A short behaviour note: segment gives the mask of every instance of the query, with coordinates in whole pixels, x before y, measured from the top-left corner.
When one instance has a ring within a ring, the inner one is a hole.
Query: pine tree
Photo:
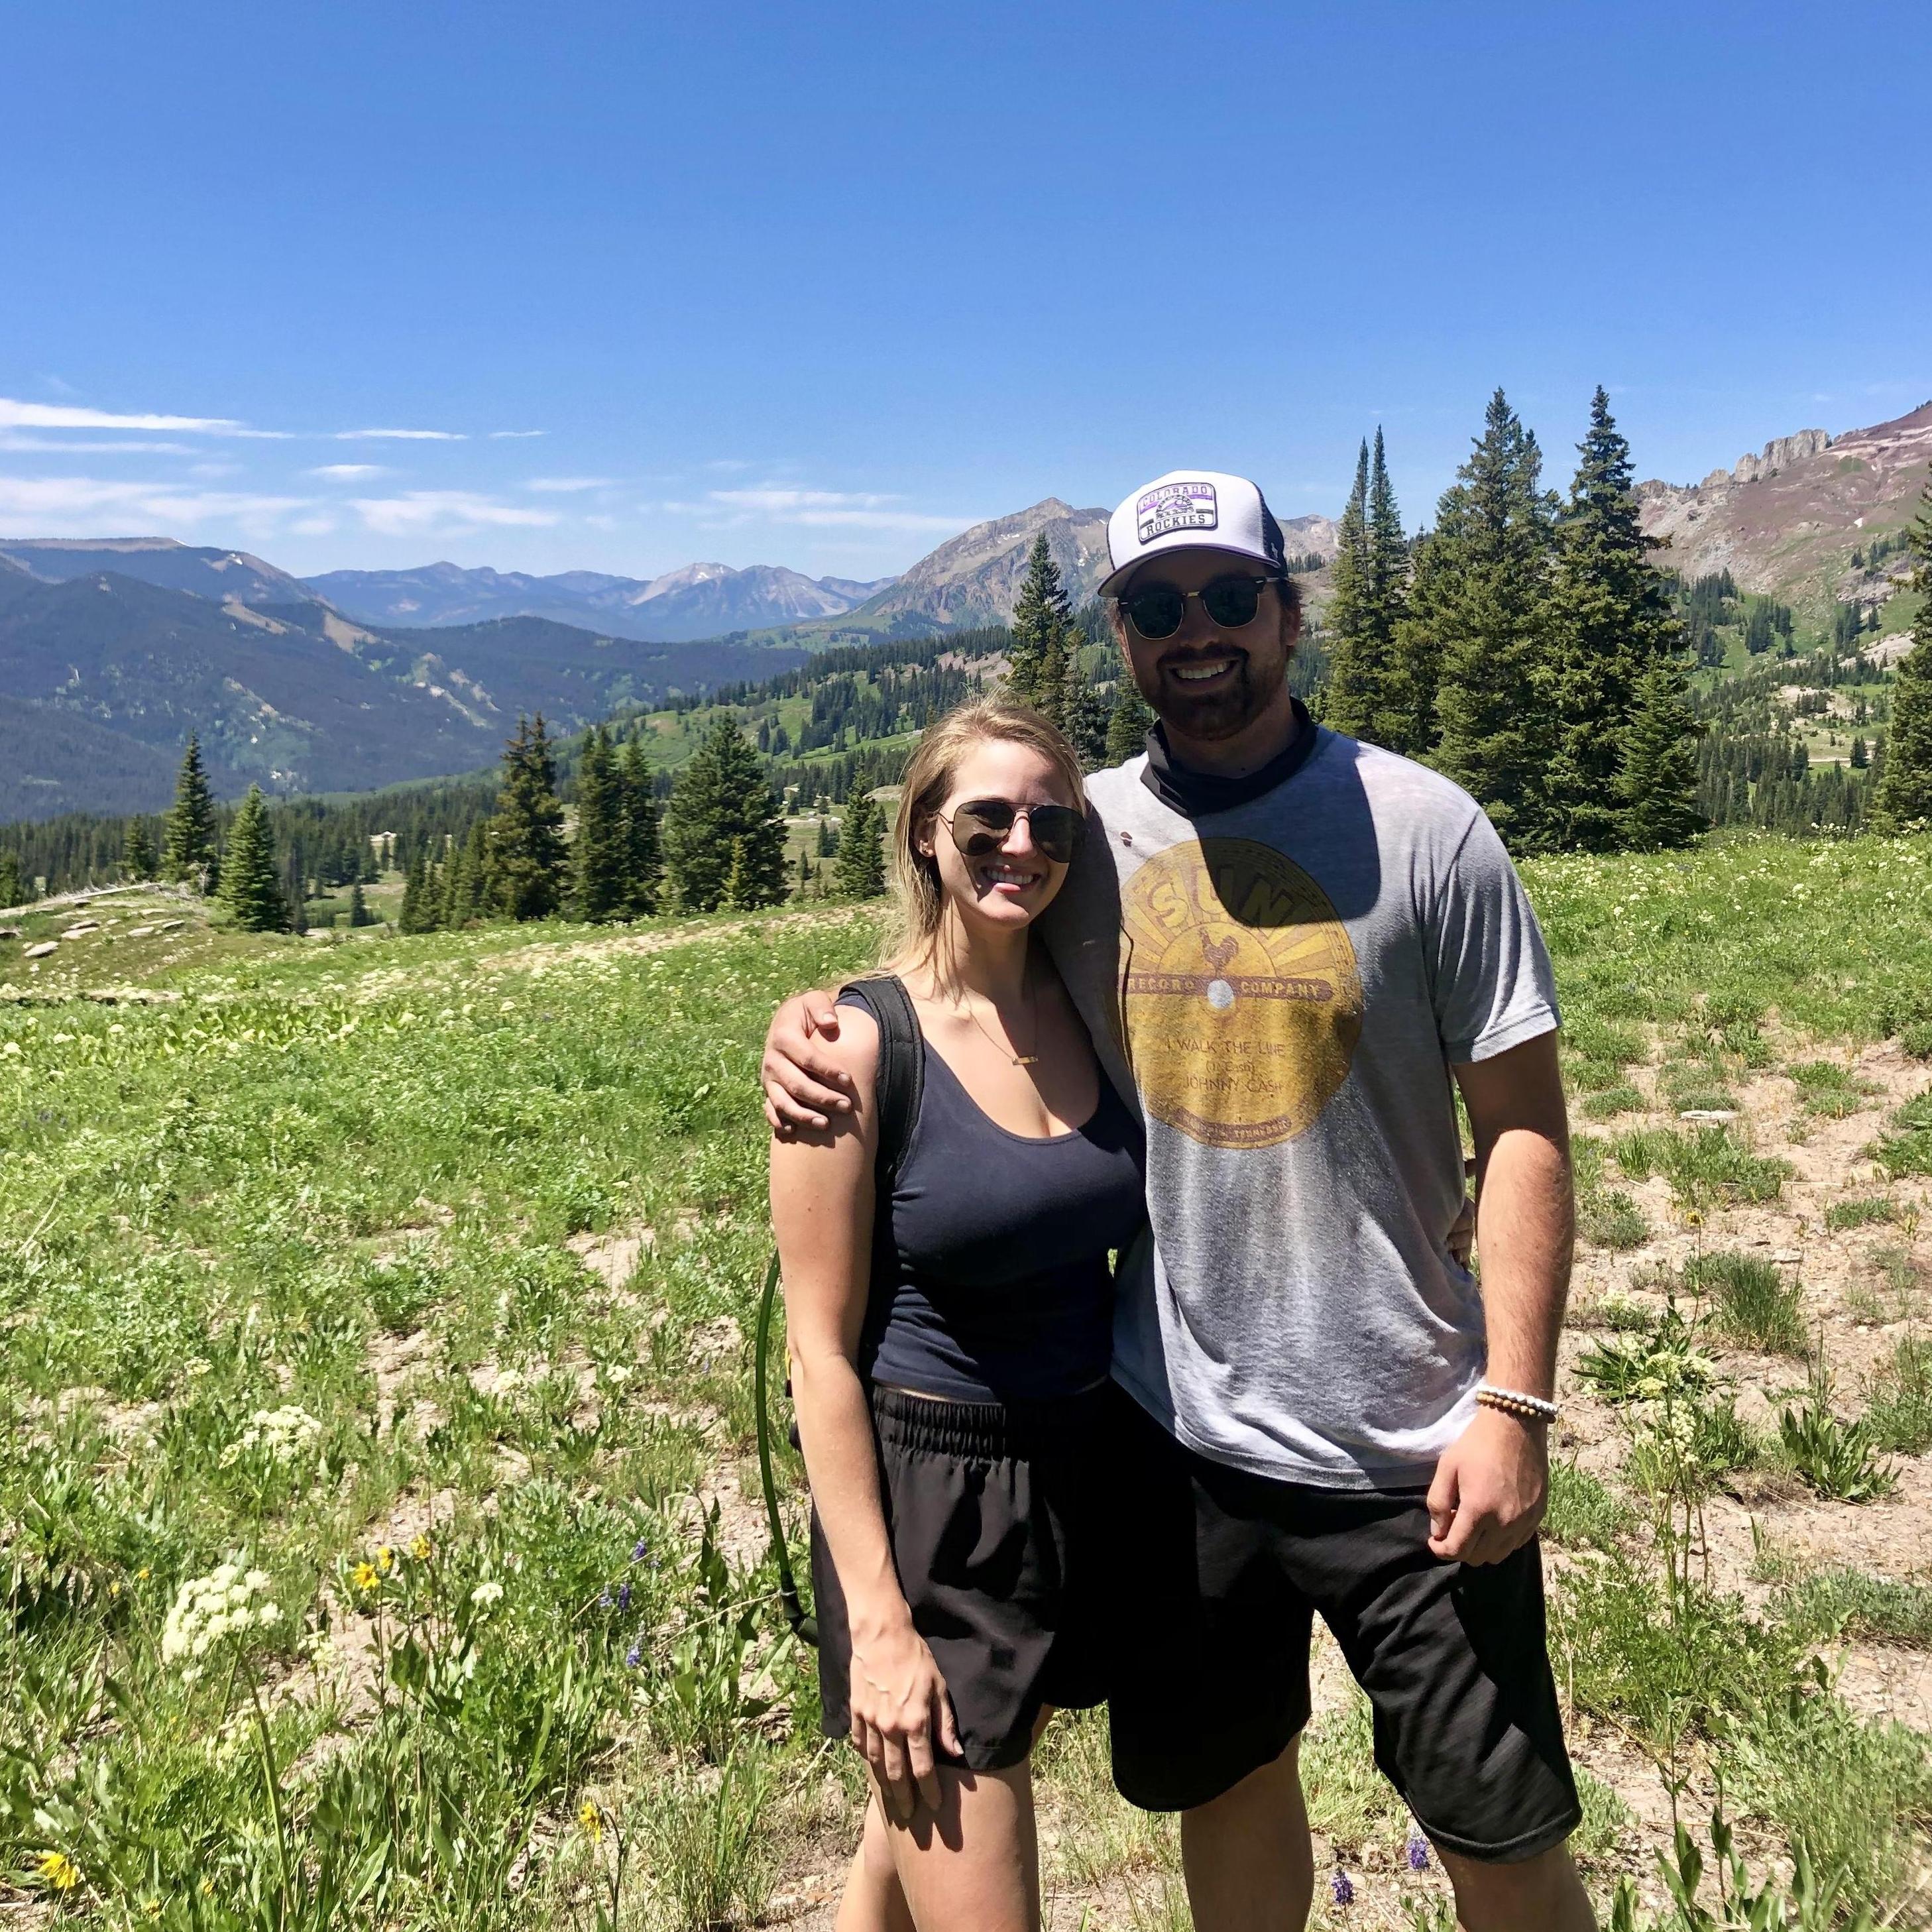
[[[197,735],[190,732],[178,776],[174,802],[165,820],[160,868],[163,876],[170,880],[186,880],[204,892],[209,890],[216,867],[216,825],[214,801],[200,752]]]
[[[1066,656],[1060,720],[1063,730],[1079,757],[1083,770],[1094,771],[1105,762],[1111,708],[1082,669],[1079,649],[1070,650]]]
[[[1540,450],[1498,388],[1486,410],[1485,432],[1441,502],[1430,550],[1431,576],[1426,586],[1419,568],[1414,591],[1419,618],[1433,631],[1442,651],[1436,707],[1441,727],[1434,761],[1474,795],[1504,836],[1520,850],[1546,849],[1554,842],[1544,784],[1551,746],[1546,692],[1550,562],[1556,502],[1540,486]]]
[[[817,836],[817,855],[820,860],[831,856],[835,850],[833,829],[830,818],[821,813],[818,818]]]
[[[1144,750],[1145,739],[1154,723],[1154,715],[1133,680],[1130,671],[1124,668],[1115,686],[1112,710],[1109,716],[1104,756],[1108,766],[1118,766]]]
[[[1367,661],[1365,605],[1369,574],[1367,512],[1369,453],[1366,439],[1360,444],[1355,477],[1339,526],[1337,551],[1332,568],[1333,593],[1322,616],[1322,629],[1330,655],[1330,669],[1323,713],[1324,722],[1334,730],[1358,737],[1366,736],[1375,682],[1372,668]]]
[[[784,830],[777,800],[766,782],[754,748],[729,712],[721,713],[678,776],[659,833],[667,875],[681,910],[710,911],[725,901],[746,907],[776,903],[783,896],[785,885]]]
[[[628,892],[624,788],[608,730],[600,724],[586,735],[578,771],[577,822],[572,850],[572,894],[576,917],[593,922],[604,922],[624,916]]]
[[[372,923],[372,917],[367,903],[362,883],[359,879],[352,884],[347,923],[352,928],[364,928]]]
[[[1010,695],[1060,723],[1064,716],[1068,658],[1078,644],[1077,634],[1060,572],[1042,530],[1036,536],[1029,555],[1027,573],[1015,604],[1012,622],[1006,687]]]
[[[1696,725],[1685,697],[1682,670],[1676,662],[1666,656],[1641,674],[1634,694],[1634,712],[1618,733],[1618,766],[1611,788],[1617,808],[1617,843],[1630,849],[1647,850],[1681,847],[1706,828],[1706,821],[1696,808]]]
[[[526,920],[549,917],[556,911],[562,895],[568,855],[562,834],[562,809],[556,794],[554,766],[541,712],[532,721],[520,719],[517,736],[506,745],[497,811],[490,822],[489,857],[496,906],[513,920]]]
[[[27,894],[17,854],[10,851],[0,852],[0,908],[9,908],[26,902]]]
[[[1618,774],[1624,768],[1624,740],[1639,708],[1638,687],[1652,674],[1676,682],[1679,701],[1686,684],[1683,636],[1663,574],[1650,560],[1655,544],[1642,530],[1628,445],[1611,418],[1606,393],[1600,386],[1592,398],[1590,429],[1580,448],[1580,464],[1556,534],[1556,564],[1550,604],[1550,644],[1548,685],[1556,737],[1546,782],[1552,835],[1562,844],[1601,852],[1628,842]],[[1689,811],[1694,785],[1694,759],[1672,763],[1688,788],[1673,815]],[[1654,690],[1647,710],[1652,728],[1674,709],[1672,699]],[[1674,812],[1654,804],[1645,808],[1643,843],[1654,844],[1648,830]],[[1690,727],[1689,712],[1678,702],[1675,706]]]
[[[662,866],[659,842],[658,814],[650,775],[640,738],[633,736],[626,748],[621,771],[624,866],[624,915],[632,919],[649,916],[656,911]]]
[[[1890,833],[1921,822],[1932,822],[1932,480],[1928,480],[1910,538],[1918,560],[1910,585],[1923,598],[1915,622],[1912,645],[1898,664],[1892,696],[1892,718],[1874,790],[1870,820],[1876,830]]]
[[[486,918],[494,903],[489,872],[489,850],[486,826],[481,820],[473,824],[454,864],[454,884],[447,898],[445,925],[457,930]]]
[[[124,839],[122,868],[125,877],[130,880],[145,880],[154,877],[158,862],[154,844],[145,819],[138,816],[128,820]]]
[[[842,898],[866,899],[878,897],[886,890],[886,871],[882,844],[886,830],[883,809],[868,790],[856,787],[848,800],[841,831],[840,850],[836,864],[837,892]]]
[[[220,898],[242,930],[256,932],[286,929],[289,910],[276,866],[273,835],[260,786],[252,786],[230,829],[226,850],[221,868]]]
[[[1852,739],[1850,749],[1848,762],[1850,769],[1854,770],[1866,770],[1870,763],[1868,748],[1863,735],[1857,735]]]

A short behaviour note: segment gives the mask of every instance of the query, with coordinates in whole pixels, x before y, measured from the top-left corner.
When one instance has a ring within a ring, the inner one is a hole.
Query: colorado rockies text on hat
[[[1150,556],[1177,548],[1210,548],[1251,560],[1275,574],[1285,571],[1286,550],[1282,533],[1257,485],[1248,479],[1219,472],[1175,470],[1143,485],[1114,510],[1108,528],[1110,572],[1100,587],[1102,596],[1114,596],[1130,572]]]

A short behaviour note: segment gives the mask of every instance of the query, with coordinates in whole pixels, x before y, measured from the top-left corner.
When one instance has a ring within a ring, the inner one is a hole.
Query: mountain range
[[[898,578],[862,582],[769,566],[695,563],[651,579],[580,570],[543,577],[437,563],[405,572],[338,572],[300,580],[255,555],[154,538],[0,541],[0,820],[83,808],[122,812],[163,803],[187,732],[200,730],[218,788],[230,795],[251,782],[286,791],[356,788],[472,769],[490,761],[519,713],[541,709],[562,729],[574,729],[616,706],[772,675],[828,646],[1006,621],[1036,537],[1043,532],[1076,603],[1090,598],[1106,568],[1106,512],[1051,497],[951,538]],[[1910,565],[1900,540],[1932,454],[1932,403],[1893,421],[1835,436],[1816,428],[1779,438],[1691,485],[1650,481],[1637,486],[1646,528],[1666,544],[1661,560],[1688,578],[1728,568],[1742,588],[1776,596],[1821,627],[1835,602],[1884,602]],[[1291,552],[1332,560],[1337,526],[1318,514],[1283,525]],[[1326,565],[1302,580],[1318,614],[1328,589]]]

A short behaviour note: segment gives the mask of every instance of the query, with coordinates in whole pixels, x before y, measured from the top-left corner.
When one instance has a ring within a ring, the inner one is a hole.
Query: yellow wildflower
[[[394,1551],[392,1546],[380,1546],[375,1552],[376,1568],[380,1574],[387,1575],[394,1566]]]
[[[430,1540],[425,1533],[418,1532],[409,1546],[409,1554],[417,1562],[428,1562],[433,1554],[433,1547]]]
[[[351,1581],[358,1591],[370,1592],[375,1590],[379,1586],[380,1578],[374,1565],[364,1559],[357,1563],[352,1571]]]
[[[578,1822],[586,1837],[594,1844],[601,1843],[603,1828],[600,1810],[594,1800],[586,1798],[582,1802],[578,1815]]]
[[[80,1871],[73,1860],[60,1850],[51,1850],[40,1852],[35,1862],[35,1868],[42,1882],[52,1891],[64,1893],[72,1891],[80,1882]]]
[[[136,1571],[136,1580],[143,1581],[150,1580],[153,1573],[150,1567],[144,1565]]]

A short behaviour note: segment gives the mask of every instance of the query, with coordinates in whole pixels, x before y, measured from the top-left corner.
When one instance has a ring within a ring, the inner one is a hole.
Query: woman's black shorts
[[[1025,1759],[1042,1708],[1088,1708],[1104,1700],[1109,1690],[1112,1593],[1106,1584],[1108,1442],[1118,1401],[1106,1387],[1054,1402],[1010,1406],[938,1401],[879,1388],[872,1396],[884,1508],[898,1574],[916,1629],[931,1648],[950,1694],[963,1752],[952,1760],[934,1743],[935,1756],[982,1771],[1010,1768]],[[850,1642],[846,1606],[815,1510],[812,1541],[824,1732],[849,1736]]]

